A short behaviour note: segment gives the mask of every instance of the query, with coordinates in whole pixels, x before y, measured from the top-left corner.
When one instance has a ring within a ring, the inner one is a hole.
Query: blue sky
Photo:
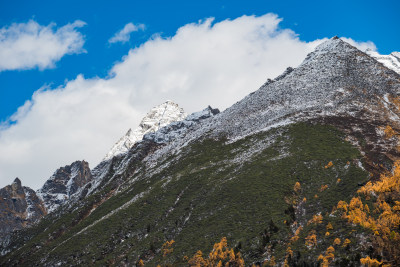
[[[355,40],[364,41],[370,40],[374,42],[381,54],[386,54],[399,49],[400,39],[400,17],[398,13],[400,6],[399,1],[237,1],[112,1],[77,1],[73,0],[63,1],[22,1],[18,0],[10,1],[0,0],[0,26],[23,22],[33,19],[44,26],[54,21],[57,25],[63,25],[76,20],[82,20],[88,24],[80,30],[85,36],[84,48],[88,53],[65,56],[57,63],[55,68],[42,71],[37,69],[17,71],[5,71],[0,73],[0,120],[4,121],[9,116],[13,114],[25,101],[30,98],[33,92],[45,84],[56,86],[62,84],[66,79],[71,80],[81,73],[88,77],[97,76],[104,77],[115,62],[120,60],[131,48],[139,45],[156,33],[166,37],[173,35],[178,28],[186,24],[210,17],[214,17],[218,21],[228,18],[232,19],[244,15],[261,15],[272,12],[283,18],[281,28],[289,28],[295,31],[303,41],[310,41],[325,37],[339,36],[350,37]],[[129,22],[146,24],[146,31],[133,33],[129,43],[109,45],[107,41],[113,34]]]
[[[189,113],[210,104],[224,109],[258,87],[268,78],[273,78],[290,65],[294,66],[321,41],[332,36],[348,37],[367,46],[375,47],[382,54],[400,50],[400,5],[398,1],[220,1],[66,1],[10,1],[0,0],[0,28],[4,30],[10,29],[11,25],[34,25],[48,30],[49,37],[54,37],[57,30],[63,33],[63,43],[67,32],[73,47],[62,48],[62,43],[53,43],[48,50],[55,49],[60,52],[47,63],[23,63],[8,67],[13,58],[6,55],[0,65],[0,123],[0,182],[0,187],[10,182],[18,175],[30,185],[37,188],[57,168],[78,159],[87,159],[92,165],[97,163],[116,139],[130,127],[134,128],[146,111],[167,98],[178,101]],[[130,40],[124,42],[108,42],[129,23],[136,29],[124,36]],[[130,99],[127,103],[118,105],[117,94]],[[109,98],[102,98],[102,94],[110,94]],[[1,154],[8,154],[7,158],[1,158]],[[230,84],[232,77],[239,78]],[[22,165],[26,172],[20,171]]]

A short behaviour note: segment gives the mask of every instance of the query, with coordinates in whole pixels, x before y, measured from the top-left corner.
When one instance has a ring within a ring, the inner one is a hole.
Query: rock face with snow
[[[37,191],[38,196],[43,199],[45,206],[49,213],[53,211],[63,204],[75,193],[82,187],[93,179],[89,167],[88,163],[85,161],[76,161],[70,165],[65,166],[58,169],[45,183],[42,188]]]
[[[127,133],[122,137],[119,140],[111,149],[104,158],[103,161],[108,160],[117,155],[125,153],[138,141],[142,140],[143,136],[148,133],[155,132],[159,129],[173,122],[183,120],[187,115],[181,107],[171,101],[167,101],[151,109],[142,120],[139,125],[139,127],[134,130],[129,129]]]
[[[164,143],[164,144],[176,139],[183,138],[189,129],[194,125],[221,112],[217,109],[214,109],[209,106],[201,111],[192,113],[183,120],[181,121],[176,121],[169,124],[161,128],[155,132],[148,133],[143,136],[143,140],[149,140],[159,144]]]
[[[22,186],[21,182],[17,177],[12,184],[0,189],[0,240],[4,239],[10,232],[21,229],[34,223],[46,214],[46,209],[41,199],[36,195],[35,191],[28,187]]]
[[[111,158],[107,157],[92,170],[93,180],[85,186],[81,192],[76,196],[75,201],[83,198],[88,195],[97,192],[111,181],[104,179],[112,173],[118,172],[127,167],[120,163],[125,158],[144,158],[149,153],[154,151],[155,147],[165,145],[176,140],[184,138],[186,134],[193,130],[201,123],[220,113],[220,111],[209,106],[201,111],[193,113],[187,116],[177,104],[167,101],[151,110],[143,119],[139,127],[134,131],[129,130],[127,134],[121,138],[110,152],[114,152]],[[142,147],[145,152],[137,154],[131,151],[135,146]],[[118,183],[118,180],[113,180],[114,184]],[[167,124],[168,120],[172,122]],[[165,113],[160,111],[165,110]]]
[[[378,61],[388,68],[400,74],[400,52],[392,52],[391,54],[387,55],[382,55],[377,52],[369,50],[367,50],[366,53],[377,60]]]
[[[61,205],[67,202],[71,196],[86,184],[92,180],[92,176],[87,162],[83,161],[77,161],[69,165],[59,168],[45,183],[41,189],[35,191],[28,187],[22,186],[20,179],[16,178],[12,184],[0,189],[0,238],[5,237],[12,232],[29,226],[38,221],[45,215],[54,211]]]
[[[287,123],[291,121],[302,120],[325,115],[355,116],[361,118],[367,113],[376,115],[382,119],[392,116],[391,108],[395,108],[391,99],[400,92],[400,76],[396,73],[378,63],[372,58],[339,38],[335,37],[317,47],[314,52],[310,53],[300,66],[293,70],[287,71],[277,79],[241,100],[210,121],[210,129],[203,128],[202,132],[212,129],[217,135],[224,131],[230,137],[235,138],[249,134],[277,124]],[[382,105],[388,107],[388,109],[381,109]]]

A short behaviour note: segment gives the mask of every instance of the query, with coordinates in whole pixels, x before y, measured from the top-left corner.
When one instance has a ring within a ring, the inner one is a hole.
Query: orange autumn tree
[[[333,166],[333,162],[331,161],[326,165],[323,167],[326,169],[331,168]]]
[[[382,265],[382,262],[379,261],[375,259],[373,259],[368,256],[366,258],[362,258],[360,259],[360,263],[365,266],[372,267],[378,267]]]
[[[325,255],[319,255],[318,259],[316,260],[321,261],[321,266],[324,267],[329,267],[330,263],[334,260],[334,255],[335,249],[331,246],[329,247],[328,247],[325,253]]]
[[[175,242],[174,240],[170,240],[172,241],[167,241],[162,245],[163,257],[166,257],[168,254],[172,253],[174,249],[172,247]]]
[[[340,201],[337,206],[338,210],[342,211],[342,218],[346,219],[350,222],[361,226],[370,230],[373,234],[371,238],[373,242],[377,254],[383,255],[386,262],[394,266],[400,266],[400,161],[396,161],[393,168],[393,172],[388,172],[381,175],[379,180],[375,182],[369,182],[358,190],[359,196],[352,198],[349,204],[344,201]],[[367,200],[374,200],[374,204],[371,208],[362,202],[362,196]],[[379,261],[368,257],[363,260],[371,264]]]
[[[385,136],[388,138],[390,138],[396,135],[397,134],[395,130],[393,130],[393,128],[389,125],[387,125],[384,130]]]
[[[294,190],[297,194],[301,189],[301,184],[298,182],[296,182],[294,186]]]
[[[316,214],[318,215],[313,215],[313,218],[308,221],[307,225],[312,224],[321,224],[323,220],[323,216],[320,214]]]
[[[334,243],[334,245],[340,245],[341,243],[341,242],[340,238],[335,238]]]
[[[235,254],[234,250],[227,246],[227,240],[224,236],[219,243],[215,243],[211,252],[209,253],[208,258],[203,258],[203,254],[200,250],[191,258],[188,261],[189,266],[194,266],[198,267],[202,266],[209,267],[220,266],[243,267],[245,266],[244,261],[241,256],[240,252]]]
[[[316,246],[317,242],[316,230],[312,230],[305,239],[305,245],[309,248]]]
[[[321,192],[325,191],[328,187],[328,185],[321,185],[320,189],[318,190]]]

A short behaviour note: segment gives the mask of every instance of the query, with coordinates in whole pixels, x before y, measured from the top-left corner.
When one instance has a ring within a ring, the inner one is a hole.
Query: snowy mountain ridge
[[[231,140],[237,140],[260,131],[264,131],[279,126],[323,116],[353,116],[363,118],[370,113],[369,117],[376,116],[383,119],[387,117],[392,118],[393,125],[397,125],[400,118],[393,112],[396,108],[391,100],[400,90],[400,74],[393,75],[393,69],[383,68],[381,64],[377,64],[377,60],[337,37],[333,37],[315,48],[296,69],[290,68],[277,78],[266,83],[259,89],[214,117],[199,124],[184,138],[170,143],[156,152],[148,158],[152,165],[167,153],[174,151],[178,154],[181,146],[199,138],[207,133],[214,137],[225,135]],[[381,105],[384,109],[379,108]]]
[[[159,144],[163,143],[167,143],[173,140],[183,138],[189,129],[196,124],[201,121],[209,118],[220,113],[219,109],[214,109],[209,106],[208,107],[199,112],[195,112],[187,116],[184,120],[171,122],[171,123],[165,126],[154,132],[147,133],[143,136],[143,140],[150,140],[154,142]]]
[[[104,178],[111,173],[119,173],[123,172],[130,160],[124,160],[133,157],[139,158],[145,155],[138,155],[131,152],[134,150],[134,146],[147,146],[142,143],[152,143],[162,146],[181,139],[194,130],[205,121],[209,121],[211,118],[220,113],[219,109],[208,106],[208,107],[200,111],[187,115],[185,119],[174,121],[166,125],[159,124],[161,127],[157,129],[157,121],[153,118],[148,118],[152,116],[147,116],[142,120],[143,124],[149,126],[147,132],[142,137],[141,135],[133,136],[138,139],[130,139],[129,136],[124,136],[117,144],[124,148],[120,150],[114,150],[118,152],[109,159],[105,159],[92,169],[91,173],[94,179],[86,185],[74,196],[75,200],[70,201],[73,203],[80,199],[97,191],[103,186],[109,182],[111,182]],[[147,114],[154,114],[154,109],[159,110],[159,107],[167,103],[175,109],[178,105],[171,102],[170,100],[153,109]],[[170,116],[167,118],[178,118],[183,116]],[[145,129],[141,125],[138,129]],[[120,144],[130,144],[125,146]],[[153,123],[148,123],[149,121],[153,121]],[[137,132],[141,133],[144,131],[139,131]]]
[[[263,86],[219,114],[193,124],[189,122],[190,115],[184,121],[172,123],[156,132],[145,135],[142,140],[162,144],[146,155],[133,153],[121,154],[115,162],[104,161],[91,171],[95,178],[89,190],[89,194],[102,187],[99,181],[112,181],[127,169],[131,160],[137,157],[150,168],[170,155],[179,155],[183,147],[195,140],[200,140],[206,136],[212,138],[227,137],[228,142],[234,142],[250,135],[297,122],[320,117],[339,116],[345,118],[350,116],[369,120],[390,118],[395,126],[400,119],[396,112],[396,107],[392,100],[400,90],[400,76],[390,69],[383,67],[372,57],[337,37],[334,37],[320,45],[306,57],[302,64],[294,69],[289,67],[284,73],[273,80],[267,81]],[[181,124],[191,124],[190,130],[180,130]],[[109,174],[111,178],[104,179]],[[146,147],[145,143],[139,147]],[[260,147],[253,150],[263,149]]]
[[[159,129],[173,122],[183,120],[187,115],[182,108],[173,102],[169,100],[151,109],[142,120],[137,128],[134,130],[129,129],[127,133],[119,139],[106,155],[102,161],[108,160],[117,155],[125,153],[138,141],[142,140],[143,136],[148,133],[155,132]]]
[[[388,68],[400,74],[400,52],[392,52],[391,54],[387,55],[382,55],[377,52],[371,50],[367,50],[366,53],[377,60],[378,61]]]

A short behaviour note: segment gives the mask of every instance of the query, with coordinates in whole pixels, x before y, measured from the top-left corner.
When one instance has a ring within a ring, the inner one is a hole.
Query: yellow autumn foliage
[[[309,220],[307,224],[309,225],[312,224],[321,224],[323,219],[323,216],[320,214],[316,214],[318,215],[314,215],[312,219]]]
[[[315,233],[315,231],[311,231],[307,237],[305,239],[305,245],[309,247],[312,247],[316,245],[317,243],[317,237]]]
[[[227,240],[224,236],[219,243],[215,243],[212,250],[208,255],[208,258],[203,258],[203,254],[200,250],[196,252],[194,256],[188,260],[189,266],[202,266],[206,267],[223,266],[227,266],[244,267],[245,265],[244,261],[241,256],[240,252],[235,254],[233,250],[227,246]]]
[[[373,234],[374,247],[378,254],[385,252],[386,257],[393,264],[400,265],[400,161],[395,161],[392,172],[387,172],[381,175],[379,180],[374,182],[369,182],[363,186],[357,191],[360,195],[364,195],[368,199],[374,199],[374,208],[372,211],[368,205],[363,203],[361,197],[353,197],[349,204],[344,201],[339,201],[336,209],[342,211],[342,217],[350,222],[361,226],[370,230]],[[363,260],[367,266],[377,266],[382,263],[368,257],[361,260]],[[343,246],[347,246],[351,240],[343,242]]]
[[[333,260],[334,258],[334,254],[335,250],[331,245],[330,248],[329,246],[325,252],[325,255],[320,254],[317,260],[319,261],[323,261],[321,263],[321,266],[326,267],[328,267]]]
[[[328,187],[328,185],[321,185],[320,189],[318,190],[321,192],[325,191]]]
[[[387,125],[384,130],[385,136],[388,138],[390,138],[397,134],[395,130],[389,125]]]
[[[333,166],[333,162],[331,160],[327,165],[326,164],[324,168],[327,169]]]
[[[174,240],[170,240],[172,241],[167,241],[162,245],[163,257],[165,257],[169,254],[173,252],[173,248],[172,247],[175,242]]]
[[[297,194],[301,189],[301,184],[298,182],[296,182],[294,186],[294,190]]]
[[[361,264],[366,266],[369,267],[378,267],[383,263],[375,259],[373,259],[368,256],[365,258],[361,258],[360,261]]]
[[[344,241],[342,246],[345,247],[346,247],[352,242],[350,240],[346,238],[345,241]]]

